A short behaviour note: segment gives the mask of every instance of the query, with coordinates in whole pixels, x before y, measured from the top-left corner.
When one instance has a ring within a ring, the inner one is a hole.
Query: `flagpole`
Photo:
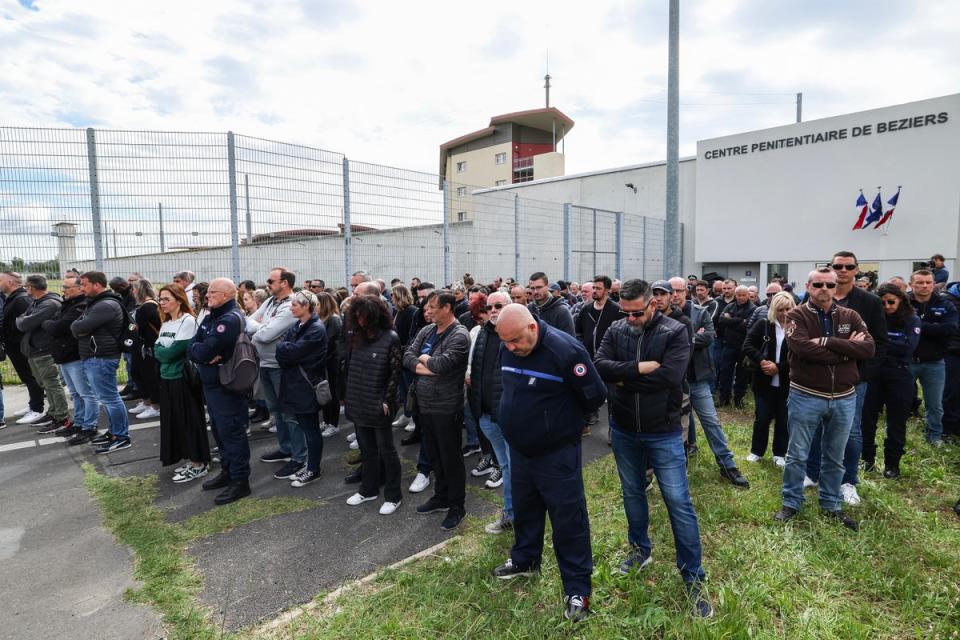
[[[892,215],[890,219],[884,226],[884,230],[883,235],[885,236],[889,234],[889,230],[893,220]],[[902,189],[902,185],[898,185],[898,190],[896,195],[897,197],[897,204],[894,209],[899,208],[899,203],[898,201],[899,195]]]

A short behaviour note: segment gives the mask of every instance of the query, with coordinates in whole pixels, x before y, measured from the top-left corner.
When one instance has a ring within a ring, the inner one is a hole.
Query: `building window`
[[[506,185],[507,181],[503,179],[499,179],[501,180],[496,180],[495,185],[496,186],[501,186]]]
[[[456,164],[456,169],[457,173],[461,173],[466,171],[467,167],[467,162],[465,161],[458,161]]]
[[[466,187],[464,186],[460,186],[462,187],[457,187],[456,192],[457,196],[462,198],[466,196]]]
[[[495,154],[495,164],[501,165],[506,163],[506,152],[503,152]]]
[[[467,220],[467,212],[463,211],[459,211],[457,214],[457,221],[459,222],[463,222]]]

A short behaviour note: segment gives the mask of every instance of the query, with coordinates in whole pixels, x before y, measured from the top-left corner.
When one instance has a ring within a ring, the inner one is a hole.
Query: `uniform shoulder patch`
[[[573,371],[575,375],[579,377],[583,377],[587,375],[588,369],[585,363],[579,363],[574,366]]]
[[[914,328],[914,332],[917,334],[920,334],[921,332],[921,326],[920,328],[919,326]]]
[[[226,330],[226,326],[223,324],[218,324],[216,327],[216,331],[219,333],[224,333]]]

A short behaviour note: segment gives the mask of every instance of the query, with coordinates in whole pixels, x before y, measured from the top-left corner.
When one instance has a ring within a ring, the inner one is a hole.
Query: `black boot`
[[[264,422],[270,419],[270,415],[268,411],[262,407],[257,407],[250,415],[249,419],[251,423],[257,423]]]
[[[355,471],[354,471],[344,478],[344,484],[356,484],[361,482],[361,470],[358,466]]]
[[[222,471],[217,476],[203,483],[202,486],[202,490],[213,490],[227,487],[230,483],[230,477],[226,472]]]
[[[735,408],[739,410],[743,410],[745,408],[744,403],[744,397],[734,398],[734,404]]]
[[[231,481],[225,490],[216,496],[214,501],[216,505],[224,505],[238,500],[244,497],[251,495],[251,490],[248,482],[245,478],[244,480]]]
[[[959,499],[954,507],[954,510],[958,517],[960,517],[960,501]]]
[[[721,467],[720,472],[722,476],[733,484],[735,487],[744,489],[749,488],[749,482],[742,474],[737,467],[725,468]]]

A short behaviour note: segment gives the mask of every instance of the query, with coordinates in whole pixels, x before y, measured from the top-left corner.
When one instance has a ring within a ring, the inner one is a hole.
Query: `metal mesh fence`
[[[544,271],[550,278],[583,281],[600,272],[615,277],[660,278],[663,264],[663,221],[570,203],[547,202],[519,196],[515,191],[443,182],[438,175],[350,160],[341,154],[301,145],[226,133],[0,128],[0,267],[56,277],[69,268],[102,269],[112,276],[134,272],[163,283],[182,270],[194,271],[200,281],[223,275],[261,282],[272,267],[282,264],[306,278],[322,278],[331,286],[346,282],[353,271],[362,269],[385,279],[418,277],[447,284],[469,273],[480,281],[513,277],[523,282],[534,271]]]

